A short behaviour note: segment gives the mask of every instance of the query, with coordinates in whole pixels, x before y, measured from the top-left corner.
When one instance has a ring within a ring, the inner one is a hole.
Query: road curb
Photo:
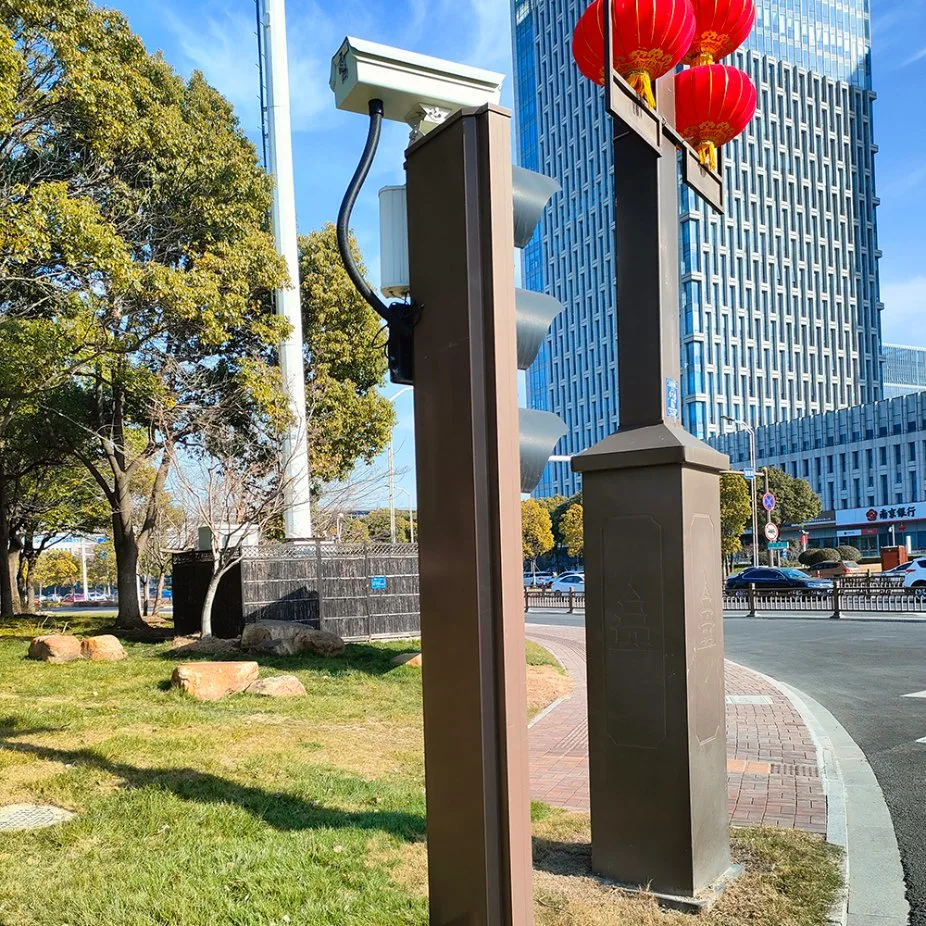
[[[787,696],[804,721],[815,744],[827,799],[827,841],[843,848],[843,873],[846,886],[830,914],[829,922],[837,926],[908,926],[909,912],[903,870],[892,821],[880,787],[867,759],[859,747],[831,712],[804,692],[745,666]]]

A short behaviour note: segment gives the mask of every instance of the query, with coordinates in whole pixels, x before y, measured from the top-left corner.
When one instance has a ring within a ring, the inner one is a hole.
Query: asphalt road
[[[912,926],[926,926],[926,744],[916,741],[926,737],[926,623],[836,621],[825,619],[729,619],[724,622],[726,653],[730,659],[774,677],[801,690],[820,702],[835,716],[866,755],[882,789],[892,817],[904,867]],[[584,614],[529,613],[527,622],[579,626],[584,624]],[[921,691],[924,697],[903,697]]]
[[[905,873],[913,926],[926,926],[926,744],[916,741],[926,737],[926,623],[914,624],[801,620],[731,620],[724,622],[727,657],[801,689],[829,709],[865,753],[883,791],[894,825]],[[903,697],[921,691],[924,697]]]

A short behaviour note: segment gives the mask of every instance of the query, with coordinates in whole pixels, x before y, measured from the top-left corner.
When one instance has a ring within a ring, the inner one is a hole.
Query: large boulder
[[[228,695],[245,691],[258,678],[259,668],[257,662],[194,662],[178,665],[174,670],[171,681],[172,686],[180,689],[191,696],[200,700],[218,700]]]
[[[285,621],[267,620],[245,625],[241,639],[241,648],[246,651],[267,653],[275,655],[295,655],[305,652],[312,652],[325,657],[340,655],[345,650],[345,643],[339,636],[327,631],[318,630],[305,623]]]
[[[81,659],[81,644],[76,636],[63,634],[49,634],[35,637],[31,642],[27,656],[32,659],[54,663],[66,663]]]
[[[127,654],[119,640],[113,635],[101,635],[81,640],[81,654],[84,659],[95,661],[118,661],[126,658]]]
[[[281,675],[258,680],[248,687],[245,693],[273,697],[298,697],[306,695],[306,690],[298,678],[292,675]]]

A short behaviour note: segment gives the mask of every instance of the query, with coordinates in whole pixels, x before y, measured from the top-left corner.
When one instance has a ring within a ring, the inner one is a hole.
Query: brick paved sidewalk
[[[795,828],[816,833],[826,833],[826,800],[819,774],[816,748],[802,719],[785,695],[751,671],[727,661],[725,674],[727,698],[726,718],[728,753],[728,803],[731,823],[740,825],[761,824]],[[586,664],[584,628],[527,625],[527,636],[549,649],[559,658],[576,681],[574,693],[548,713],[537,718],[529,732],[531,794],[534,799],[582,812],[589,810],[588,761],[588,734],[586,704]]]

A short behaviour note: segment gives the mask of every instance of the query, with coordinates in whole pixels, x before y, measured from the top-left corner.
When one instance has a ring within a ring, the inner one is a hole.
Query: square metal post
[[[521,547],[510,114],[496,106],[462,110],[409,149],[406,162],[411,293],[423,308],[414,338],[416,459],[421,544],[419,549],[430,918],[431,926],[529,926],[533,922]]]
[[[592,862],[595,871],[628,886],[649,886],[668,903],[691,909],[708,902],[731,873],[728,836],[720,540],[719,472],[729,468],[728,459],[687,433],[679,421],[678,164],[674,135],[674,82],[671,74],[657,82],[657,113],[666,123],[655,147],[648,131],[642,135],[615,117],[614,159],[620,428],[618,432],[573,460],[574,470],[583,472]]]

